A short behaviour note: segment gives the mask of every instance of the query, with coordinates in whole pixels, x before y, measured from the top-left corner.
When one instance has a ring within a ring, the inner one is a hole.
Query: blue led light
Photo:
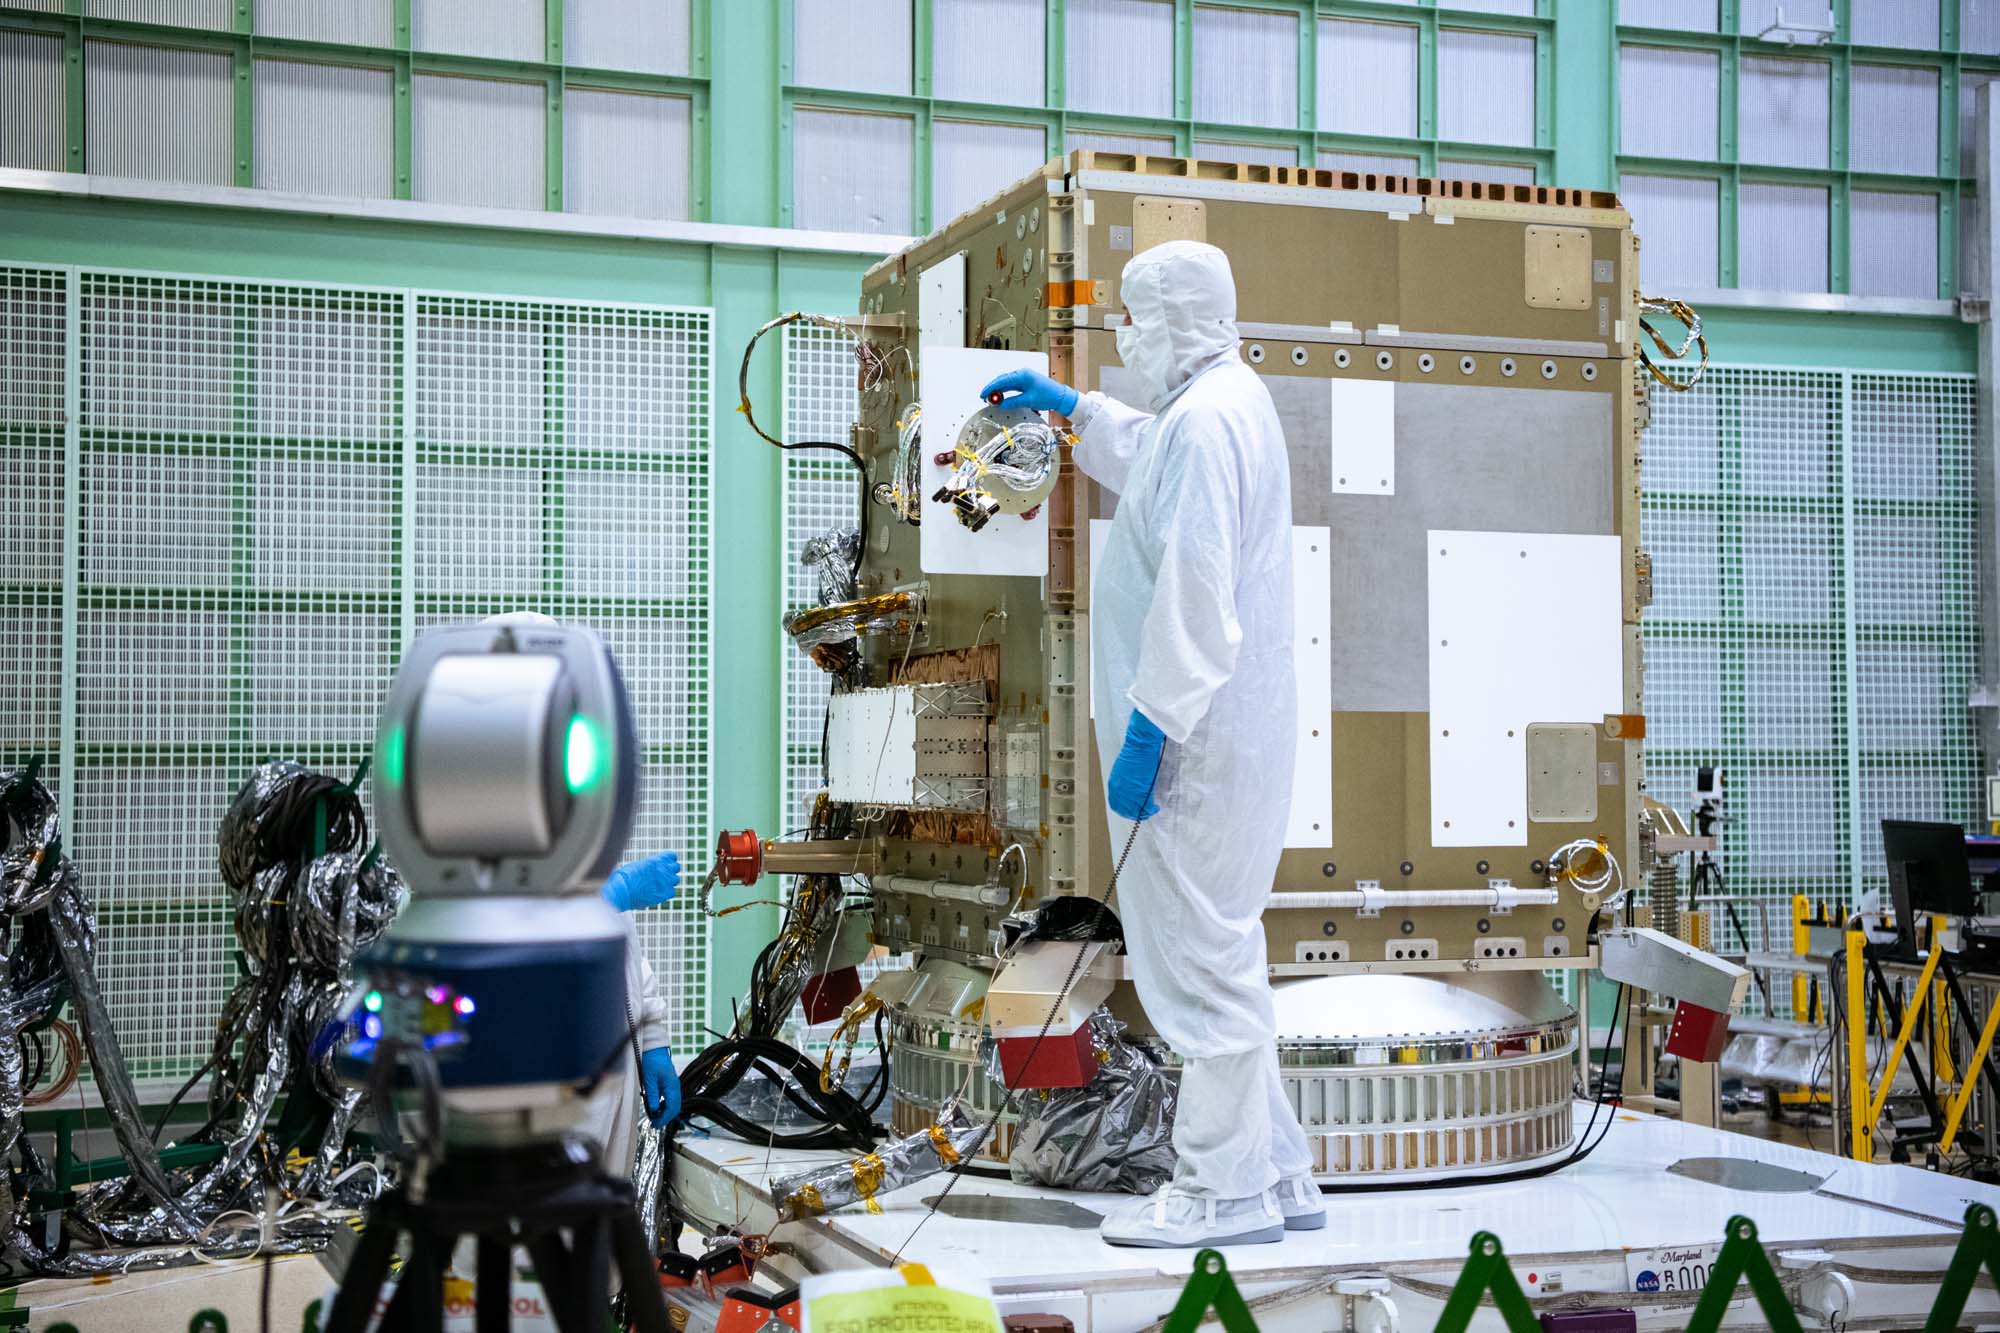
[[[372,1040],[380,1037],[382,1030],[382,1023],[380,1018],[373,1013],[363,1019],[362,1028],[365,1037]]]

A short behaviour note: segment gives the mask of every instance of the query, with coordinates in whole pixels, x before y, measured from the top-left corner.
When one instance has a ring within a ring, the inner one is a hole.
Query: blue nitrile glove
[[[643,1098],[650,1124],[656,1128],[664,1127],[679,1115],[682,1097],[680,1083],[670,1049],[664,1045],[644,1051],[641,1058]]]
[[[1108,802],[1113,812],[1128,820],[1140,820],[1158,813],[1160,806],[1151,798],[1160,765],[1165,738],[1160,729],[1136,708],[1131,715],[1121,749],[1112,766],[1107,783]]]
[[[989,382],[979,393],[982,401],[990,401],[995,394],[1011,394],[999,406],[1024,408],[1040,411],[1054,411],[1067,417],[1072,415],[1080,399],[1076,390],[1034,370],[1024,368],[1000,375]]]
[[[621,913],[661,905],[675,899],[680,878],[680,867],[676,853],[670,852],[618,866],[600,888],[603,899]]]

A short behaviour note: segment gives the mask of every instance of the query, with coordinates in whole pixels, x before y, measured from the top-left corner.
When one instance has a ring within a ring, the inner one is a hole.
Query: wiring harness
[[[174,1108],[208,1074],[208,1119],[183,1142],[221,1148],[213,1162],[170,1173],[175,1190],[166,1205],[141,1198],[129,1181],[111,1181],[90,1190],[72,1215],[77,1231],[100,1245],[157,1246],[185,1240],[191,1220],[208,1235],[218,1218],[235,1213],[261,1214],[268,1189],[287,1201],[287,1212],[275,1232],[279,1245],[314,1249],[331,1234],[316,1210],[324,1202],[356,1206],[380,1191],[381,1173],[370,1163],[348,1161],[347,1141],[366,1094],[339,1084],[331,1061],[340,1026],[335,1015],[352,983],[355,954],[382,934],[408,899],[402,881],[368,844],[369,826],[358,790],[364,771],[346,782],[282,759],[261,764],[245,781],[222,819],[218,837],[219,865],[229,895],[244,974],[223,1004],[210,1057],[183,1085],[155,1122],[150,1139],[157,1141]],[[272,1123],[282,1097],[285,1113]]]
[[[1646,352],[1643,342],[1638,347],[1640,362],[1657,382],[1674,392],[1685,392],[1694,388],[1703,378],[1709,363],[1709,349],[1702,331],[1702,322],[1698,313],[1678,299],[1641,296],[1640,301],[1640,329],[1663,357],[1670,361],[1681,361],[1697,346],[1700,354],[1699,363],[1684,383],[1670,376]],[[1682,323],[1684,335],[1678,347],[1673,346],[1643,317],[1647,314],[1663,314]]]

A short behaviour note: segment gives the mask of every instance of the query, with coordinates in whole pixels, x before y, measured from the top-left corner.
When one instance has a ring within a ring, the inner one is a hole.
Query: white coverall
[[[608,1073],[591,1098],[578,1131],[602,1147],[605,1171],[617,1179],[629,1178],[633,1170],[639,1126],[645,1115],[637,1056],[630,1041],[622,1043],[615,1067]],[[667,1008],[629,913],[619,914],[627,934],[626,971],[627,1004],[632,1021],[637,1024],[637,1051],[641,1052],[668,1044]]]
[[[1126,265],[1121,286],[1131,327],[1120,330],[1120,357],[1145,385],[1154,416],[1094,392],[1083,397],[1071,419],[1081,438],[1073,457],[1085,473],[1120,498],[1092,587],[1092,684],[1098,754],[1107,774],[1136,707],[1167,737],[1154,794],[1160,811],[1141,826],[1115,891],[1138,992],[1148,1017],[1184,1062],[1174,1133],[1177,1191],[1214,1198],[1245,1199],[1310,1169],[1307,1144],[1280,1085],[1262,916],[1285,838],[1294,758],[1296,704],[1292,650],[1291,502],[1286,444],[1270,396],[1239,355],[1233,276],[1220,249],[1180,240],[1151,248]],[[1133,825],[1114,814],[1109,818],[1114,856],[1125,847]]]

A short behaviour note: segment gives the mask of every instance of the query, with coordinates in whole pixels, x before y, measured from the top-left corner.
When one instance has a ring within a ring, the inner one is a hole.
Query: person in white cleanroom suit
[[[1106,762],[1112,848],[1117,853],[1143,818],[1116,890],[1138,994],[1150,1021],[1184,1061],[1173,1138],[1179,1160],[1172,1180],[1152,1197],[1106,1216],[1100,1232],[1111,1244],[1173,1246],[1272,1241],[1326,1222],[1305,1139],[1281,1089],[1261,914],[1270,895],[1287,824],[1295,740],[1289,463],[1281,426],[1267,391],[1239,355],[1234,282],[1226,255],[1211,245],[1179,240],[1150,248],[1126,264],[1120,286],[1129,322],[1117,329],[1118,355],[1145,397],[1145,411],[1095,393],[1084,395],[1028,370],[999,377],[983,393],[1015,393],[1006,403],[1065,413],[1081,437],[1073,457],[1087,475],[1120,498],[1092,586],[1092,688],[1099,759]]]

